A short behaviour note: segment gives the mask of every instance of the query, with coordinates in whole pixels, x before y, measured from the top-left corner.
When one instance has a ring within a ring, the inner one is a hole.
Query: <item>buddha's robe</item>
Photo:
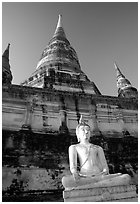
[[[79,158],[80,166],[80,172],[79,172],[81,176],[86,176],[86,177],[100,174],[103,170],[106,170],[106,174],[109,173],[108,165],[107,164],[104,154],[103,149],[99,146],[91,144],[87,147],[86,147],[79,144],[75,145],[71,145],[69,148],[69,156],[70,166],[70,170],[72,174],[77,172],[77,158]]]
[[[62,183],[65,188],[74,188],[85,185],[88,186],[94,185],[98,183],[100,186],[125,184],[129,182],[130,180],[130,176],[126,174],[122,175],[123,174],[109,174],[109,171],[107,163],[104,154],[103,149],[99,146],[91,144],[86,147],[86,146],[79,144],[75,144],[77,145],[71,145],[69,148],[69,154],[70,170],[72,174],[74,174],[78,173],[80,177],[79,178],[78,180],[74,180],[74,178],[71,174],[71,176],[66,176],[62,178]],[[78,165],[77,164],[77,159],[79,159],[80,165],[80,171],[77,170]]]

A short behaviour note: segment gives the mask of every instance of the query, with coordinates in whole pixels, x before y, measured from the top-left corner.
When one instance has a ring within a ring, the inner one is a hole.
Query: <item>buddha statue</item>
[[[104,153],[103,149],[100,146],[90,143],[90,126],[84,122],[81,115],[78,126],[76,128],[76,135],[79,143],[77,144],[71,145],[69,148],[69,157],[70,171],[72,175],[68,175],[63,177],[62,179],[62,183],[65,189],[66,190],[75,189],[79,189],[93,187],[100,187],[122,185],[126,185],[130,183],[131,181],[131,177],[127,174],[115,173],[117,174],[109,174],[109,170]],[[78,164],[77,160],[80,163],[78,171]]]

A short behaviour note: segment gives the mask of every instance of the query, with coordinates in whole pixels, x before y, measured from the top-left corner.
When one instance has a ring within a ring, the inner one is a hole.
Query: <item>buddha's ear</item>
[[[80,142],[80,139],[78,134],[76,134],[77,138],[77,141]]]
[[[80,142],[80,138],[78,137],[77,136],[78,142]]]

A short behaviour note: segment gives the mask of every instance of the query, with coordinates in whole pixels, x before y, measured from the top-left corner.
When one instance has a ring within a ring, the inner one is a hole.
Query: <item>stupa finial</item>
[[[59,27],[63,27],[62,24],[62,16],[63,15],[59,14],[58,22],[57,25],[57,29]]]
[[[4,52],[2,56],[8,59],[9,61],[9,53],[10,43],[8,43],[8,45]]]
[[[59,35],[65,37],[66,39],[66,37],[62,24],[62,15],[60,14],[59,13],[58,20],[56,28],[54,35],[55,36]]]
[[[117,77],[121,77],[120,76],[125,78],[121,71],[120,70],[115,60],[114,65],[117,72]]]

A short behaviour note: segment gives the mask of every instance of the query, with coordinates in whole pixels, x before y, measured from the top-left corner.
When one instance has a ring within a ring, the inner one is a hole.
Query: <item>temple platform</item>
[[[64,190],[63,192],[63,196],[64,202],[104,202],[108,201],[113,202],[138,202],[138,195],[136,192],[136,186],[134,185],[120,185],[118,186],[100,187],[94,187],[90,188],[80,189]]]

